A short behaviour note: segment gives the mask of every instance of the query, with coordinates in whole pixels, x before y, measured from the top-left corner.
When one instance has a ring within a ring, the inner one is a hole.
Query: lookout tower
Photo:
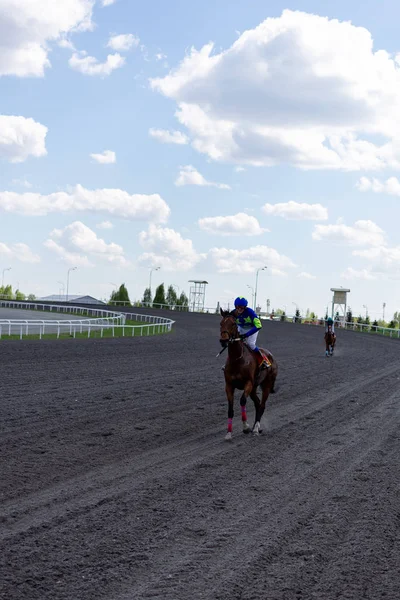
[[[333,293],[332,304],[332,311],[331,315],[333,319],[335,315],[335,310],[344,316],[344,320],[346,319],[347,299],[347,295],[350,291],[350,289],[338,288],[330,288]]]
[[[193,280],[189,280],[189,283],[195,284],[190,287],[189,310],[195,312],[202,312],[204,309],[205,296],[206,286],[208,283],[207,281]]]

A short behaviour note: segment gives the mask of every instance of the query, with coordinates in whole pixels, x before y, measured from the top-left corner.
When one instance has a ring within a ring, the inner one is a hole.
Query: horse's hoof
[[[231,441],[232,439],[232,433],[230,432],[228,432],[225,437],[225,441]]]
[[[245,429],[243,429],[243,433],[245,434],[249,434],[250,432],[250,427],[249,427]]]

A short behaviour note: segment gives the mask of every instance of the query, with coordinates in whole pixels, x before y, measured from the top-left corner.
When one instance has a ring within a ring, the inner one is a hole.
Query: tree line
[[[5,286],[0,286],[0,299],[7,300],[25,301],[24,300],[32,301],[36,300],[36,295],[32,294],[27,295],[18,289],[14,293],[10,284]]]
[[[150,306],[154,308],[162,308],[169,309],[170,307],[177,306],[181,307],[181,310],[188,310],[189,301],[186,295],[183,291],[178,295],[173,285],[169,285],[166,293],[164,283],[163,283],[156,287],[154,298],[150,288],[148,286],[144,291],[141,302],[135,302],[134,305],[138,305],[142,304],[146,306]],[[124,283],[117,289],[112,292],[109,300],[109,304],[119,304],[132,305],[130,300],[128,291]]]

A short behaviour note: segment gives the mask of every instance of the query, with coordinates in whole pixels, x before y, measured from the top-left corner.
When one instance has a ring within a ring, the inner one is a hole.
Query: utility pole
[[[268,269],[267,268],[267,266],[265,266],[257,269],[256,274],[255,292],[254,295],[254,310],[256,310],[257,302],[257,293],[258,281],[258,277],[259,271]]]

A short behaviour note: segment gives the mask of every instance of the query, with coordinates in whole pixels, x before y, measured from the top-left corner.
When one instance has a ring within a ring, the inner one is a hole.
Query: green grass
[[[100,329],[92,329],[90,332],[90,338],[131,337],[154,335],[158,335],[169,332],[162,330],[163,326],[162,324],[155,324],[155,328],[152,324],[137,321],[127,320],[125,325],[138,326],[140,328],[132,330],[130,329],[124,329],[118,326],[114,326],[114,335],[112,328],[103,329],[103,336]],[[59,337],[57,338],[57,333],[46,334],[42,335],[41,339],[61,339],[74,338],[74,333],[70,334],[68,331],[60,333]],[[8,340],[12,339],[16,340],[20,340],[20,334],[13,334],[10,336],[3,333],[1,340]],[[75,335],[75,339],[88,339],[88,331],[80,332],[76,331]],[[39,334],[30,334],[28,335],[23,335],[22,339],[29,339],[36,340],[40,338]]]

